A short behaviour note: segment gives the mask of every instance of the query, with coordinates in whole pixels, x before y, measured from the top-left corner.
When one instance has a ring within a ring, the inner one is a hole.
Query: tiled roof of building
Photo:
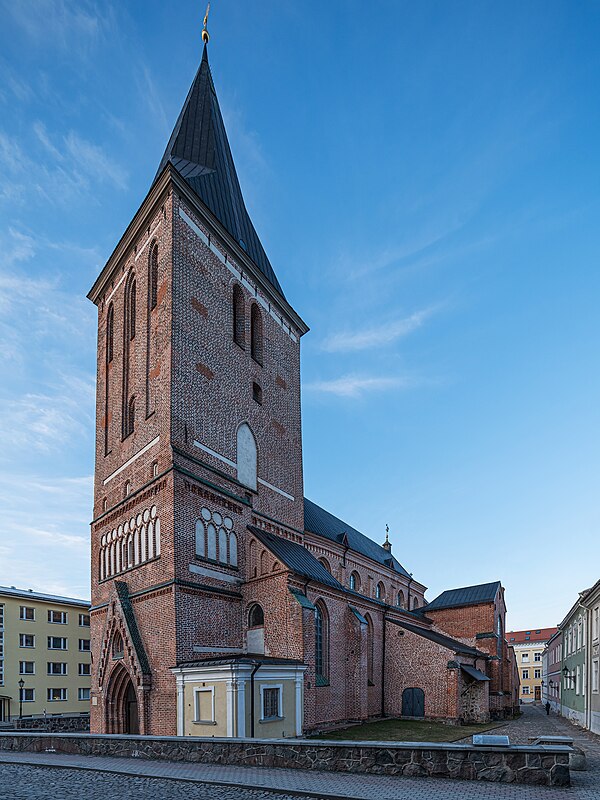
[[[487,654],[448,636],[431,629],[422,627],[403,621],[386,618],[388,622],[390,622],[409,631],[432,641],[456,653],[469,655],[480,658],[488,658]]]
[[[438,609],[472,605],[476,605],[480,603],[493,602],[501,585],[500,580],[495,582],[472,586],[459,588],[445,591],[429,603],[423,609],[425,613]]]
[[[344,588],[327,570],[304,546],[249,525],[248,529],[283,563],[296,574],[338,589]]]
[[[305,497],[304,502],[304,510],[305,530],[341,545],[345,534],[349,548],[386,567],[392,569],[409,578],[408,573],[400,563],[383,547],[367,537],[362,533]]]
[[[555,627],[549,628],[535,629],[519,631],[511,631],[506,634],[507,640],[512,644],[531,642],[546,642],[557,633],[558,629]]]
[[[283,292],[248,214],[243,198],[227,137],[208,61],[206,45],[201,62],[159,166],[155,181],[169,162],[175,168],[217,219],[248,255],[260,271],[283,297]]]
[[[88,608],[90,607],[90,601],[86,600],[78,599],[57,595],[41,593],[30,590],[18,589],[15,587],[10,587],[0,586],[0,595],[7,595],[25,599],[34,600],[51,603],[55,603],[82,606]]]

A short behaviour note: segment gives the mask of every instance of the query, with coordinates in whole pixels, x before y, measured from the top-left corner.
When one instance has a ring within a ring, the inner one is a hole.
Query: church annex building
[[[390,542],[380,545],[304,497],[300,392],[300,339],[309,329],[287,300],[245,208],[204,46],[202,59],[149,192],[88,295],[98,308],[97,400],[94,515],[92,526],[92,655],[91,732],[167,735],[281,737],[383,715],[479,722],[510,712],[519,697],[512,650],[504,641],[505,593],[499,582],[446,591],[426,605],[424,585],[410,575],[392,553]]]

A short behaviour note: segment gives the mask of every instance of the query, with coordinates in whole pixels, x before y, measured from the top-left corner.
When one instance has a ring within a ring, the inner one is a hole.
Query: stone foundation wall
[[[570,748],[554,746],[514,746],[500,750],[461,744],[366,742],[320,742],[301,740],[267,740],[132,736],[117,735],[11,733],[0,733],[0,750],[43,752],[49,749],[69,754],[156,759],[202,763],[210,763],[393,775],[450,777],[471,780],[558,786],[570,786],[569,757]]]
[[[14,727],[18,730],[53,732],[89,732],[90,728],[90,719],[89,715],[67,715],[59,716],[35,717],[14,720]]]

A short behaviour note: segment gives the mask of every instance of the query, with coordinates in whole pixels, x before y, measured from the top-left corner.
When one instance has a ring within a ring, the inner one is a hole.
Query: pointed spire
[[[202,35],[204,45],[201,63],[189,91],[159,166],[155,181],[169,163],[176,169],[205,205],[247,254],[276,290],[283,296],[283,292],[246,209],[220,109],[209,65],[207,48],[208,34],[207,27],[208,7]]]

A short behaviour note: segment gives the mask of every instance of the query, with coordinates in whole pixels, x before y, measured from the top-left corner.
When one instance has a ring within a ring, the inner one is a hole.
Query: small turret
[[[389,525],[386,524],[386,536],[385,541],[382,546],[388,553],[391,553],[392,547],[391,543],[389,541]]]

